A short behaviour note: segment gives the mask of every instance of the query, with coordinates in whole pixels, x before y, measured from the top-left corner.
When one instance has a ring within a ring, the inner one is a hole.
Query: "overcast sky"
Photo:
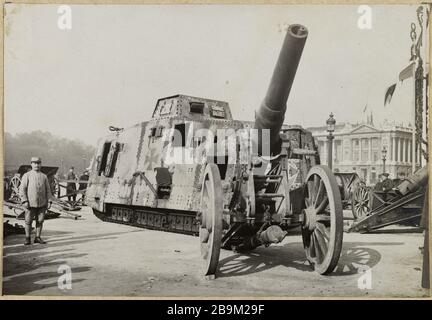
[[[254,112],[264,97],[283,39],[287,23],[301,23],[308,28],[309,34],[288,103],[285,123],[318,126],[324,124],[330,112],[334,113],[337,121],[356,122],[366,118],[363,109],[367,103],[377,123],[386,119],[409,123],[412,83],[407,81],[397,87],[391,106],[383,106],[385,88],[397,81],[398,74],[409,62],[411,41],[409,35],[410,23],[416,21],[415,6],[372,6],[372,30],[358,29],[358,6],[262,6],[152,6],[148,5],[134,6],[72,6],[72,30],[60,30],[57,25],[58,5],[7,5],[5,25],[5,131],[15,133],[41,129],[69,138],[77,138],[89,144],[95,144],[97,138],[107,133],[109,125],[125,127],[150,119],[157,98],[181,93],[229,102],[235,119],[254,120]]]

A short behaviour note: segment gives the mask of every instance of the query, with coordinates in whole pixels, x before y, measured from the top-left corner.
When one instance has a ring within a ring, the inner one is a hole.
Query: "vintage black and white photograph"
[[[407,5],[173,4],[21,4],[4,3],[4,119],[2,295],[6,296],[55,297],[192,297],[355,298],[430,298],[428,174],[429,82],[429,5]]]

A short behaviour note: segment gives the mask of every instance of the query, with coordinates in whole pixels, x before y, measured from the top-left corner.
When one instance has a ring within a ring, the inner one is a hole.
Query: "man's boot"
[[[37,222],[36,227],[36,236],[34,240],[34,243],[45,244],[46,242],[41,238],[42,226],[42,222]]]
[[[47,243],[43,240],[42,239],[41,237],[35,237],[34,242],[34,243],[45,244]]]
[[[28,238],[26,237],[24,244],[25,245],[31,245],[31,238],[30,237]]]

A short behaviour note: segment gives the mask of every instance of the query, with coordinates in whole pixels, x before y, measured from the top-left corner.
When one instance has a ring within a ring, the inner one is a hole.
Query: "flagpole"
[[[429,140],[427,136],[428,132],[428,127],[429,125],[427,117],[428,113],[428,85],[427,80],[429,69],[429,35],[430,35],[428,27],[428,20],[429,18],[428,13],[427,6],[423,6],[424,14],[422,22],[423,26],[423,35],[422,33],[423,38],[422,42],[423,54],[424,58],[423,59],[423,72],[422,77],[423,75],[422,83],[423,85],[422,89],[423,89],[422,93],[423,97],[422,101],[423,103],[423,119],[422,136],[425,142]],[[428,152],[428,146],[425,147],[426,152]],[[425,158],[425,162],[427,165],[427,158]],[[423,143],[421,143],[421,147],[423,148]],[[424,154],[421,154],[422,159]]]
[[[413,123],[412,128],[412,173],[414,173],[416,168],[416,144],[415,140],[416,122],[416,92],[415,88],[416,82],[415,72],[417,68],[417,59],[418,58],[414,59],[413,71],[413,75],[412,80],[413,78],[413,91],[412,102],[413,106],[412,111],[412,119]]]

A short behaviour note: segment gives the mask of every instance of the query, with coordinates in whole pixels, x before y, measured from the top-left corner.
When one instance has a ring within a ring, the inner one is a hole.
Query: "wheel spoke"
[[[319,257],[318,257],[320,264],[325,258],[325,256],[328,250],[327,245],[324,240],[320,233],[316,232],[314,232],[314,235],[315,241],[317,245],[317,252]]]
[[[331,217],[329,215],[325,214],[317,214],[317,218],[316,221],[319,222],[329,222],[331,221]]]
[[[313,235],[313,233],[310,233],[309,238],[310,236],[310,241],[309,250],[310,256],[312,259],[316,258],[316,246],[315,241]]]
[[[330,239],[330,237],[326,228],[322,223],[317,223],[316,225],[316,229],[321,233],[325,240],[329,241]]]
[[[316,207],[316,206],[321,194],[322,188],[324,184],[322,180],[319,180],[319,185],[317,193],[315,199],[314,204],[315,209]]]
[[[313,184],[314,196],[316,197],[318,194],[319,184],[320,180],[318,175],[314,175]]]
[[[307,187],[308,191],[309,198],[312,202],[312,199],[314,199],[313,188],[313,183],[312,181],[308,181],[307,183],[308,189]]]
[[[316,258],[315,262],[319,264],[322,261],[321,256],[322,255],[320,249],[319,245],[315,232],[310,236],[313,238],[315,254],[315,258]]]
[[[326,207],[328,203],[328,198],[326,194],[324,198],[322,201],[319,206],[318,206],[316,210],[317,214],[323,211]]]

